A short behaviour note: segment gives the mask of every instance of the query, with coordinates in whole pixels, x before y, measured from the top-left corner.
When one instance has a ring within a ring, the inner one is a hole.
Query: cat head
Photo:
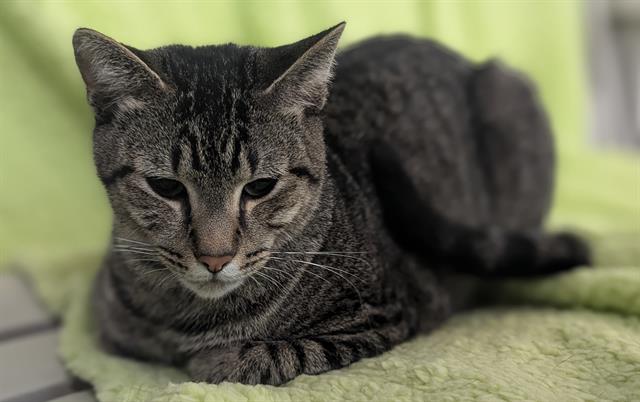
[[[143,51],[119,43],[93,30],[78,29],[73,38],[76,61],[86,86],[88,100],[95,113],[94,158],[98,174],[107,191],[114,214],[114,248],[127,256],[165,267],[184,286],[204,298],[220,297],[241,285],[246,278],[262,268],[267,255],[293,239],[302,231],[319,207],[326,175],[323,129],[320,115],[327,98],[336,48],[344,27],[342,23],[323,32],[289,45],[272,48],[229,45],[194,47],[174,45]]]

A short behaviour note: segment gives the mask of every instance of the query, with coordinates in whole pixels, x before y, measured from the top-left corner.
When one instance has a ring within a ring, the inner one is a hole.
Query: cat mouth
[[[215,276],[209,279],[201,281],[183,280],[181,282],[185,287],[193,292],[198,296],[207,299],[212,299],[219,298],[234,290],[241,285],[243,281],[242,278],[224,279]]]

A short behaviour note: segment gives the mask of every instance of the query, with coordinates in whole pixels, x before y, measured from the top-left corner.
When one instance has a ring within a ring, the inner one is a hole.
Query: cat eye
[[[177,200],[185,198],[187,194],[186,189],[183,184],[176,180],[171,179],[161,178],[147,177],[146,180],[149,185],[155,193],[164,198],[172,200]]]
[[[272,191],[276,184],[277,180],[272,178],[261,178],[253,181],[245,185],[243,189],[243,194],[244,194],[251,198],[260,198],[265,196]]]

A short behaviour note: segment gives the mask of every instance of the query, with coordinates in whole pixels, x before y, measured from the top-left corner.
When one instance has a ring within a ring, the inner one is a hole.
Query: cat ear
[[[332,72],[337,45],[345,26],[343,22],[322,32],[292,44],[268,49],[265,63],[267,82],[270,83],[265,91],[267,95],[275,97],[279,106],[295,113],[299,113],[309,109],[319,111],[324,107],[328,94],[328,87],[332,77]]]
[[[148,95],[152,93],[165,90],[167,86],[156,72],[151,69],[136,53],[141,54],[141,52],[126,46],[94,30],[82,28],[74,32],[73,41],[76,62],[85,83],[89,102],[97,114],[110,110],[114,107],[128,108],[141,106]]]

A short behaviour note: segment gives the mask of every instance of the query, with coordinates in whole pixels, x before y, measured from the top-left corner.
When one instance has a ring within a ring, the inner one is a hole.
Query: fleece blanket
[[[581,13],[576,2],[374,2],[365,6],[355,2],[232,2],[199,3],[0,2],[0,184],[0,270],[19,262],[47,306],[63,318],[59,353],[71,372],[93,384],[99,400],[111,402],[155,401],[321,401],[338,400],[423,401],[640,401],[640,159],[635,155],[593,149],[588,143],[584,109],[586,97],[580,25]],[[175,369],[104,355],[96,345],[94,324],[88,306],[92,279],[109,232],[110,216],[106,199],[92,168],[90,144],[91,116],[72,56],[70,40],[73,29],[86,25],[141,48],[173,42],[197,44],[232,41],[268,45],[288,43],[341,21],[348,21],[343,45],[376,33],[400,31],[435,38],[479,61],[496,54],[535,79],[555,130],[559,159],[558,184],[550,225],[554,227],[574,226],[588,233],[597,250],[596,267],[534,281],[509,281],[489,284],[482,290],[494,299],[491,306],[457,315],[437,330],[399,346],[381,356],[356,363],[350,367],[317,376],[301,376],[283,387],[195,384]]]
[[[51,265],[33,276],[37,290],[49,306],[64,318],[60,338],[60,355],[73,373],[94,385],[99,401],[122,401],[192,402],[201,401],[424,401],[640,401],[640,268],[637,264],[637,251],[630,249],[624,257],[607,256],[607,247],[597,247],[599,256],[609,261],[618,261],[621,265],[581,269],[550,278],[499,282],[485,285],[482,291],[492,295],[495,305],[455,316],[434,332],[405,343],[378,357],[364,360],[346,368],[316,376],[301,376],[281,387],[244,385],[224,383],[219,385],[189,382],[185,374],[172,368],[139,362],[105,354],[98,347],[89,306],[90,284],[98,260],[96,255],[80,256]]]

